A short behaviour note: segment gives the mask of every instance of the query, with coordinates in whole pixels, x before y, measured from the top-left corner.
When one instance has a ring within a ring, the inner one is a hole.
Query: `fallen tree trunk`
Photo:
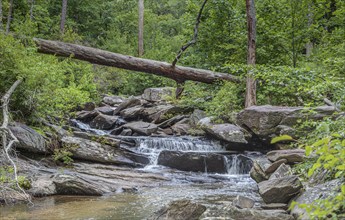
[[[230,74],[215,72],[207,70],[191,68],[190,67],[174,66],[169,63],[146,59],[138,58],[131,56],[124,55],[94,48],[56,41],[45,40],[34,38],[35,41],[38,47],[38,52],[43,53],[66,57],[70,57],[96,64],[114,67],[153,74],[173,79],[178,82],[183,82],[189,80],[207,83],[213,83],[217,81],[223,80],[235,82],[240,82],[239,78]]]

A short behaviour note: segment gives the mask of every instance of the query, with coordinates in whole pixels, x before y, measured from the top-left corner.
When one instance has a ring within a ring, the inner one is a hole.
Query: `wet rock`
[[[280,178],[292,175],[292,171],[290,167],[290,166],[283,164],[281,164],[271,175],[269,179],[271,180],[272,179]]]
[[[121,140],[112,137],[106,136],[101,136],[93,134],[92,134],[86,132],[74,131],[73,134],[75,137],[79,137],[80,138],[89,140],[94,141],[111,146],[116,148],[119,147],[120,147],[121,141]]]
[[[294,176],[290,176],[279,178],[267,180],[259,183],[258,182],[259,192],[263,199],[266,203],[288,203],[290,200],[292,198],[299,193],[302,188],[303,187],[301,182],[299,181],[298,177],[293,175]]]
[[[340,190],[339,188],[342,183],[341,180],[334,180],[321,184],[311,187],[307,187],[305,191],[303,192],[296,198],[293,200],[300,204],[310,204],[314,202],[315,200],[319,199],[334,198],[334,197]],[[310,218],[307,213],[305,209],[301,208],[297,205],[291,210],[291,214],[297,218],[304,220],[309,220]]]
[[[120,112],[121,117],[122,117],[127,120],[131,120],[138,119],[141,117],[142,113],[144,110],[145,109],[141,106],[136,106],[129,108],[125,109]]]
[[[170,87],[163,87],[161,88],[149,88],[145,89],[143,95],[142,93],[142,98],[148,101],[152,101],[151,102],[166,100],[167,98],[172,96],[174,91],[174,88]]]
[[[157,125],[140,121],[136,122],[132,122],[124,125],[123,127],[126,128],[130,129],[135,132],[139,133],[139,134],[148,136],[152,134],[153,133],[157,132],[158,128]]]
[[[227,173],[226,159],[223,155],[211,153],[200,153],[190,152],[170,151],[164,150],[159,154],[158,161],[158,165],[162,165],[176,169],[186,171],[198,172],[219,173]]]
[[[315,113],[309,115],[305,108],[301,107],[287,107],[266,105],[263,106],[254,106],[247,108],[240,112],[237,116],[237,124],[242,127],[250,129],[253,132],[263,141],[268,144],[270,144],[271,139],[276,136],[282,135],[284,131],[288,127],[292,128],[295,124],[296,126],[298,120],[307,118],[313,120],[317,120],[327,116],[331,116],[335,112],[334,107],[328,106],[317,107],[312,109]]]
[[[232,205],[233,204],[236,207],[241,209],[246,208],[251,208],[253,207],[255,203],[254,200],[251,199],[247,197],[241,196],[237,196],[233,201]]]
[[[124,124],[125,123],[122,119],[117,116],[112,116],[100,114],[90,122],[90,127],[103,130],[109,130],[116,126],[120,126]]]
[[[84,104],[84,108],[82,108],[86,111],[91,111],[95,110],[96,106],[97,105],[93,102],[88,102]]]
[[[114,107],[107,106],[103,106],[101,107],[97,107],[95,110],[101,113],[101,114],[108,115],[112,116],[114,112],[115,107],[114,109]]]
[[[131,129],[123,129],[120,134],[122,136],[131,136],[133,133]]]
[[[76,137],[67,136],[61,139],[62,146],[68,149],[73,154],[72,158],[78,159],[96,162],[121,165],[134,166],[132,167],[138,166],[138,164],[124,156],[124,150],[107,145],[103,144],[93,141]]]
[[[188,116],[182,115],[178,115],[176,116],[171,118],[159,124],[158,127],[163,128],[163,129],[166,128],[173,126],[173,125],[187,117]]]
[[[78,120],[86,123],[91,121],[99,114],[98,112],[94,110],[95,111],[85,111],[77,112],[76,115],[76,119]]]
[[[190,124],[195,127],[201,119],[206,117],[206,113],[204,111],[197,109],[195,109],[191,115],[190,118]]]
[[[111,106],[118,105],[119,105],[125,100],[121,97],[117,96],[106,96],[101,100],[105,103]]]
[[[278,167],[282,164],[287,163],[287,160],[285,159],[282,159],[278,160],[273,163],[267,168],[265,169],[265,173],[268,174],[270,174],[277,170]]]
[[[140,99],[135,98],[131,98],[121,103],[114,111],[114,115],[116,115],[122,111],[122,110],[136,106],[141,105],[141,103]]]
[[[15,144],[16,149],[24,150],[24,151],[36,153],[47,154],[51,153],[51,152],[43,136],[34,130],[27,126],[23,124],[16,122],[9,126],[9,128],[17,139],[20,142]]]
[[[259,183],[268,179],[269,177],[265,172],[265,171],[271,164],[267,159],[263,158],[262,159],[258,159],[254,160],[253,165],[253,166],[250,171],[250,177],[258,183]]]
[[[267,157],[270,161],[274,162],[282,159],[286,159],[287,161],[287,163],[291,163],[302,162],[305,158],[305,150],[301,149],[292,149],[288,150],[277,150],[271,151],[267,153]]]
[[[265,204],[261,205],[261,208],[267,210],[273,210],[277,209],[288,210],[288,205],[284,203],[272,203],[268,204]]]
[[[201,215],[205,212],[206,208],[205,206],[197,203],[194,203],[188,200],[178,200],[170,203],[166,206],[161,209],[153,215],[147,219],[152,220],[195,220],[199,219]]]

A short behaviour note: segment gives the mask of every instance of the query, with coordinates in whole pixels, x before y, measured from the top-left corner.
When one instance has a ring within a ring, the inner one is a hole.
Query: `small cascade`
[[[102,130],[96,129],[91,128],[88,124],[83,123],[75,119],[71,119],[70,121],[73,125],[74,126],[82,130],[83,131],[85,131],[93,133],[99,135],[104,135],[108,134],[108,133]]]
[[[248,174],[252,166],[252,162],[251,159],[243,155],[239,154],[235,155],[231,155],[231,157],[226,159],[228,160],[227,166],[228,174],[233,175],[244,174]]]

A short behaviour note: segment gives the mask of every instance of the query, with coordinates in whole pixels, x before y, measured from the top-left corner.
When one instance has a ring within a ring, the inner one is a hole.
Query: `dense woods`
[[[17,79],[24,79],[11,96],[10,109],[12,118],[39,127],[39,118],[54,117],[68,117],[80,105],[89,101],[97,101],[103,94],[130,95],[140,95],[147,87],[183,86],[184,90],[179,99],[171,96],[171,101],[182,106],[191,106],[203,110],[220,121],[233,122],[233,114],[246,107],[254,105],[302,106],[309,107],[324,105],[326,100],[341,111],[345,109],[345,1],[341,0],[210,0],[206,1],[196,0],[87,0],[83,1],[71,0],[0,0],[0,96],[6,93]],[[317,122],[302,121],[300,125],[314,128],[313,132],[304,135],[295,145],[307,149],[307,153],[316,153],[320,159],[310,161],[297,169],[302,174],[309,170],[309,177],[319,168],[329,170],[328,179],[345,179],[345,119],[341,115],[336,121],[328,120]],[[341,190],[335,199],[310,205],[310,212],[313,217],[321,219],[345,212],[345,185]],[[120,65],[96,65],[109,63],[109,56],[100,61],[92,48],[96,48],[130,57],[142,57],[130,64],[125,61]],[[59,42],[54,50],[44,49],[44,40],[39,39],[82,45],[90,48],[78,54],[77,50],[63,52],[64,44]],[[195,42],[182,53],[174,69],[169,69],[182,47],[194,37]],[[61,55],[66,58],[43,54],[39,52]],[[204,80],[195,80],[197,76]]]

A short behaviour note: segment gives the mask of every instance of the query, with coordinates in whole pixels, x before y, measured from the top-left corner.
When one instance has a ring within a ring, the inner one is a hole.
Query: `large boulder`
[[[141,117],[146,121],[158,124],[163,122],[177,115],[190,113],[191,109],[189,108],[181,107],[168,104],[164,105],[160,105],[154,106],[147,108],[144,109]]]
[[[124,124],[125,122],[124,120],[117,116],[112,116],[101,114],[100,114],[90,122],[90,127],[93,128],[104,130],[109,130],[115,127],[116,126],[120,126]]]
[[[205,212],[206,208],[205,206],[197,203],[194,203],[188,200],[178,200],[170,203],[155,213],[155,214],[148,218],[150,220],[195,220],[199,219],[201,215]]]
[[[291,163],[302,162],[305,158],[305,150],[301,149],[292,149],[288,150],[277,150],[271,151],[266,154],[268,159],[273,162],[275,162],[282,159],[286,159],[287,161],[287,163]]]
[[[283,163],[284,164],[282,164],[271,174],[269,178],[270,180],[273,179],[280,178],[292,175],[293,171],[292,173],[291,167]]]
[[[272,163],[265,158],[259,158],[254,160],[253,165],[250,171],[250,177],[258,183],[264,181],[268,179],[269,177],[265,171],[266,169],[270,167]]]
[[[10,125],[9,128],[17,139],[20,142],[15,144],[16,148],[22,150],[29,152],[45,154],[47,154],[51,153],[51,151],[48,146],[43,136],[31,128],[23,124],[17,122]]]
[[[132,120],[139,119],[141,116],[144,110],[144,107],[143,107],[139,105],[137,106],[132,107],[122,110],[120,113],[121,117],[122,117],[127,120]]]
[[[292,208],[291,213],[294,216],[299,219],[305,220],[309,220],[310,218],[307,213],[305,209],[298,206],[298,204],[310,204],[314,202],[316,200],[321,199],[334,198],[335,195],[340,191],[340,187],[342,183],[341,180],[334,180],[326,182],[325,183],[310,187],[307,187],[305,191],[301,193],[298,197],[293,200],[298,203]]]
[[[106,96],[101,100],[105,103],[111,106],[117,106],[121,104],[124,100],[124,98],[117,96]]]
[[[113,115],[115,108],[110,106],[101,106],[103,107],[99,107],[95,108],[96,111],[102,113],[100,114],[109,115]]]
[[[238,196],[233,200],[232,204],[238,208],[242,209],[245,208],[253,208],[253,207],[255,203],[256,202],[252,199],[247,197],[242,196]]]
[[[133,131],[138,133],[139,134],[148,136],[152,134],[153,133],[157,132],[158,128],[158,126],[154,124],[144,122],[140,121],[136,122],[132,122],[124,125],[123,127],[126,128],[131,129]]]
[[[287,203],[289,202],[291,198],[298,194],[303,187],[301,182],[300,181],[297,176],[291,175],[293,176],[289,176],[281,178],[277,178],[268,180],[258,183],[259,192],[263,199],[266,203]]]
[[[260,139],[269,144],[272,138],[280,135],[285,134],[287,127],[292,127],[297,124],[298,119],[310,119],[317,120],[327,116],[331,116],[335,111],[334,107],[328,106],[317,107],[317,108],[306,109],[302,107],[287,107],[277,106],[265,105],[263,106],[254,106],[247,108],[240,112],[237,116],[237,124],[242,127],[249,129],[257,135]],[[305,110],[313,110],[314,113],[309,113]]]
[[[171,151],[163,150],[159,155],[158,160],[158,164],[185,171],[199,172],[220,173],[227,173],[227,164],[226,159],[223,155],[211,153],[201,153],[189,152]]]
[[[130,108],[136,106],[141,105],[141,100],[136,98],[131,98],[121,103],[114,111],[114,115],[115,115],[119,113],[123,110],[127,108]]]
[[[84,111],[86,110],[78,112],[76,114],[76,119],[78,120],[86,123],[91,121],[100,113],[95,110],[91,111]]]
[[[161,88],[149,88],[145,89],[143,95],[142,93],[142,98],[148,101],[150,101],[152,102],[165,100],[173,95],[174,88],[170,87],[163,87]]]

